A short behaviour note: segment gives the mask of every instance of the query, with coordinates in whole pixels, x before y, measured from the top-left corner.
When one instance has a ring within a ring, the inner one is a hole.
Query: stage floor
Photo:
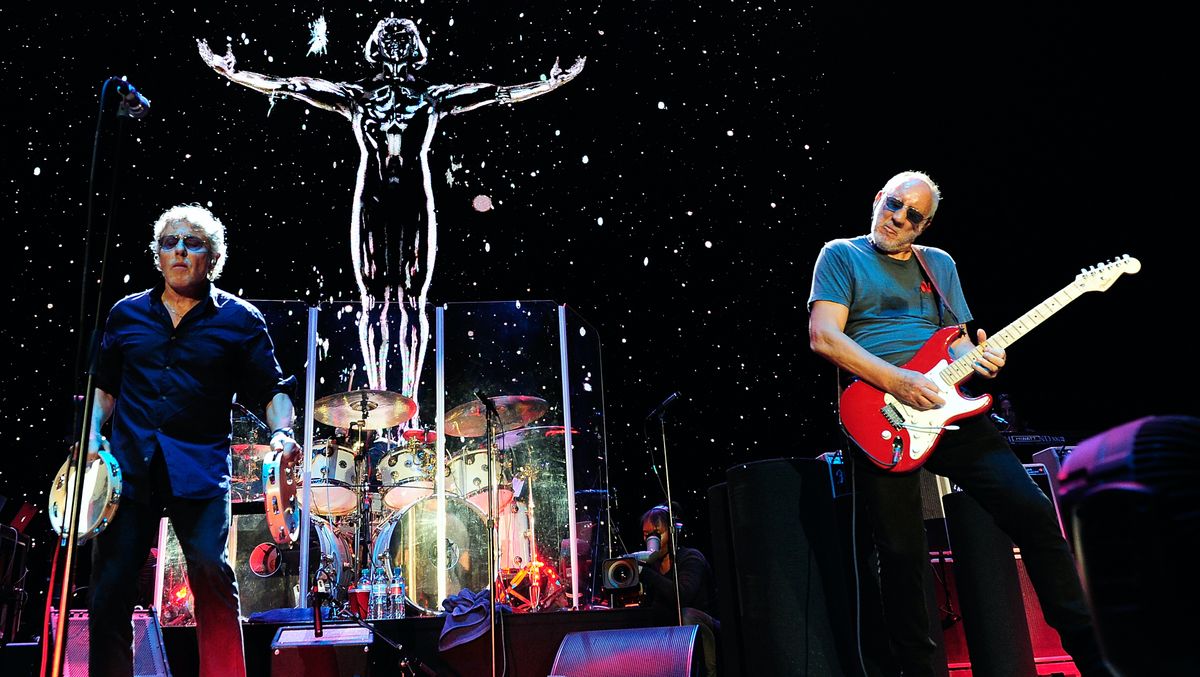
[[[648,609],[628,608],[611,610],[569,611],[505,615],[497,633],[504,641],[497,645],[497,674],[502,674],[507,659],[507,677],[545,677],[549,674],[562,639],[570,632],[648,627],[654,626]],[[376,635],[369,651],[370,675],[395,675],[402,656],[378,635],[401,645],[407,657],[418,659],[443,677],[478,677],[491,674],[491,654],[486,635],[444,652],[438,651],[438,641],[444,625],[442,616],[372,622]],[[198,673],[198,650],[194,627],[166,627],[162,632],[172,677],[196,677]],[[297,624],[243,623],[243,631],[248,676],[265,677],[271,675],[271,644],[280,626]],[[13,677],[37,677],[42,647],[35,644],[12,644],[0,649],[0,673]]]

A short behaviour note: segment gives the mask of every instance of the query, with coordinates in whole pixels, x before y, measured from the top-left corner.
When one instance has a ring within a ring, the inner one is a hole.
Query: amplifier
[[[171,673],[168,664],[161,631],[154,614],[148,611],[136,610],[133,616],[133,677],[170,677]],[[88,658],[90,647],[88,623],[88,610],[69,610],[66,625],[66,641],[64,646],[63,677],[88,677]],[[51,607],[50,634],[52,642],[57,629],[58,615],[57,608]]]
[[[316,637],[313,626],[284,626],[277,631],[272,643],[271,677],[366,677],[369,669],[369,651],[373,638],[373,631],[357,624],[324,624],[322,636]]]

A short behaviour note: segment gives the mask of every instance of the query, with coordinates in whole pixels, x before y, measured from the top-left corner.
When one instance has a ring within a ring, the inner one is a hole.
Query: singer
[[[266,405],[266,419],[273,431],[270,445],[288,456],[299,451],[292,430],[294,377],[283,378],[263,316],[254,306],[212,285],[225,264],[225,226],[206,209],[192,204],[168,209],[155,221],[150,248],[163,279],[151,289],[120,299],[110,311],[101,343],[94,404],[90,417],[89,453],[93,455],[100,446],[102,426],[111,418],[111,449],[123,472],[124,492],[112,523],[94,540],[89,621],[90,640],[89,673],[94,677],[129,676],[132,668],[132,617],[139,570],[151,549],[164,508],[171,519],[182,548],[195,601],[201,676],[210,677],[245,676],[238,592],[227,549],[231,515],[230,475],[231,403],[234,398],[250,406]]]
[[[676,623],[676,590],[673,569],[678,573],[679,597],[684,625],[699,625],[699,637],[704,651],[705,675],[712,677],[717,672],[716,635],[721,625],[716,617],[717,601],[711,568],[705,556],[697,549],[680,546],[676,541],[675,552],[677,563],[671,556],[672,530],[667,506],[661,505],[650,509],[641,517],[642,531],[647,550],[636,555],[642,564],[639,576],[643,586],[642,606],[649,606],[655,614],[656,622],[672,625]]]

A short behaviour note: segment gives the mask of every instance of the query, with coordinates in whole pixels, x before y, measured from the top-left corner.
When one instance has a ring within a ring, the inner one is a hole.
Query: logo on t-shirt
[[[922,280],[920,286],[920,294],[932,294],[932,289],[931,285],[928,280]]]

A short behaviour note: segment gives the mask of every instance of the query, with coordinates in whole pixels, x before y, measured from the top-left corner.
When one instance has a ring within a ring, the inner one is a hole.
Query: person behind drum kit
[[[698,550],[675,543],[675,559],[672,558],[672,533],[678,533],[678,529],[671,529],[670,513],[664,504],[649,509],[640,517],[646,550],[633,554],[641,564],[639,575],[643,590],[642,605],[652,608],[656,623],[675,624],[679,619],[676,608],[676,575],[678,579],[678,598],[683,624],[699,626],[699,639],[703,646],[706,674],[710,677],[717,673],[716,634],[721,627],[717,617],[717,599],[711,568],[705,556]],[[673,501],[674,511],[678,515],[678,508]]]
[[[101,344],[93,410],[90,417],[89,455],[102,446],[101,427],[112,417],[111,449],[123,472],[124,489],[113,521],[94,539],[89,622],[90,642],[89,668],[91,676],[130,675],[132,668],[132,617],[138,572],[155,540],[164,508],[172,521],[185,557],[196,614],[201,676],[245,675],[238,592],[227,549],[231,515],[230,480],[231,402],[235,398],[248,406],[266,405],[271,447],[289,457],[298,451],[292,430],[294,377],[283,378],[263,316],[254,306],[212,285],[225,264],[225,228],[211,212],[197,205],[181,205],[165,211],[154,224],[151,248],[163,279],[151,289],[122,298],[110,310]]]

